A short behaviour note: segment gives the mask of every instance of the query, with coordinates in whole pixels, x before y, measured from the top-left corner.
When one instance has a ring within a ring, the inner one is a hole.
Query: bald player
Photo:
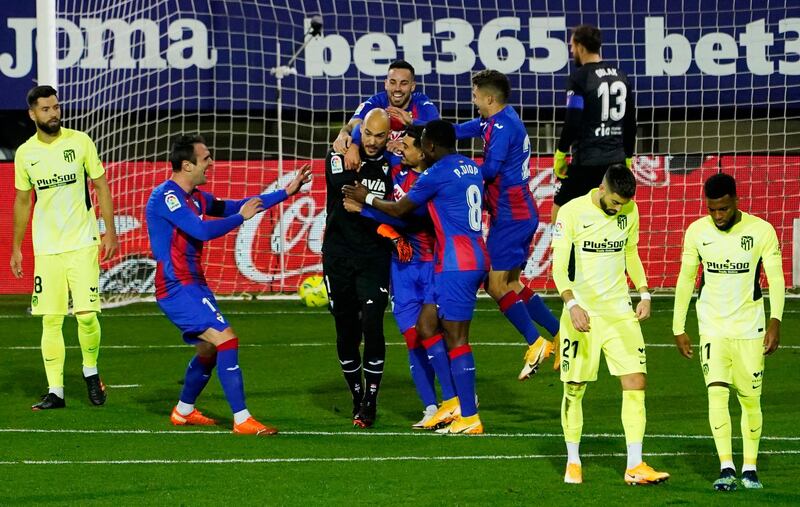
[[[383,373],[385,354],[385,340],[383,328],[383,315],[388,302],[391,252],[393,247],[391,242],[377,233],[377,223],[368,218],[345,211],[341,187],[358,182],[377,198],[387,199],[392,188],[389,162],[385,155],[390,129],[389,115],[382,109],[372,109],[364,119],[360,150],[361,164],[357,171],[345,171],[342,155],[332,149],[326,159],[327,220],[323,244],[323,269],[330,300],[329,309],[335,320],[338,359],[352,396],[354,427],[369,428],[375,422],[378,391]],[[363,356],[359,349],[362,337],[364,341]]]

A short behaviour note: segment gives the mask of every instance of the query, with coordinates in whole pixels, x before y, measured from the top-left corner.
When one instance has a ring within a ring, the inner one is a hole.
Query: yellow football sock
[[[42,319],[42,330],[41,349],[49,388],[63,388],[64,384],[63,379],[63,374],[65,358],[65,346],[62,331],[64,315],[44,315]]]
[[[639,443],[643,442],[646,424],[645,395],[645,390],[622,390],[622,401],[621,418],[626,440],[626,444]]]
[[[564,383],[564,392],[562,400],[561,415],[562,428],[564,433],[565,441],[569,443],[579,443],[581,439],[583,422],[582,400],[585,393],[586,383],[582,384]]]
[[[744,465],[756,465],[763,420],[760,402],[760,395],[756,396],[745,396],[739,395],[738,398],[742,409],[741,428],[743,439],[743,461]]]
[[[731,422],[729,407],[729,388],[726,386],[710,386],[708,389],[708,399],[709,421],[717,452],[721,463],[732,461],[732,442],[731,437],[732,433]]]
[[[101,331],[99,322],[96,312],[90,312],[75,315],[78,322],[78,336],[81,348],[83,359],[83,367],[96,367],[99,353],[99,347],[101,335]]]

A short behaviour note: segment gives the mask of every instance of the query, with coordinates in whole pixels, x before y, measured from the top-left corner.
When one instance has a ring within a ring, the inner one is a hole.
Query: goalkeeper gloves
[[[567,170],[566,153],[563,152],[557,149],[554,156],[553,168],[555,175],[558,179],[567,179]]]
[[[631,169],[632,167],[632,157],[627,157],[629,158],[625,158],[625,164],[628,169]]]
[[[378,227],[377,231],[379,235],[387,238],[393,242],[400,261],[405,263],[411,260],[413,253],[413,249],[410,243],[390,225],[382,224]]]

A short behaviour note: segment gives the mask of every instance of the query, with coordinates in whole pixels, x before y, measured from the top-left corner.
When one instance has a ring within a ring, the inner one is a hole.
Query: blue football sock
[[[545,328],[551,336],[555,336],[559,332],[560,326],[559,321],[546,305],[540,296],[525,286],[519,294],[520,299],[523,301],[531,319],[539,325]]]
[[[451,364],[451,370],[459,399],[462,417],[467,417],[477,414],[477,409],[475,395],[475,380],[476,378],[474,357],[470,347],[467,343],[454,349],[449,353]]]
[[[427,353],[427,358],[435,373],[435,375],[438,379],[441,390],[442,399],[447,400],[456,396],[456,392],[452,377],[450,362],[442,335],[438,334],[430,338],[422,341]]]
[[[215,356],[203,356],[195,355],[189,362],[186,372],[183,386],[179,400],[189,405],[193,405],[198,397],[209,381],[213,369],[216,362]]]
[[[529,345],[535,343],[539,337],[539,333],[533,323],[523,302],[514,291],[510,291],[497,302],[501,311],[505,316],[525,339]]]
[[[403,335],[407,342],[410,370],[411,376],[416,388],[418,395],[424,406],[435,405],[437,401],[434,382],[434,371],[427,358],[427,352],[417,336],[416,329],[412,327],[405,331]]]
[[[234,338],[217,346],[217,354],[218,376],[227,400],[234,414],[246,408],[242,374],[238,362],[238,339]]]

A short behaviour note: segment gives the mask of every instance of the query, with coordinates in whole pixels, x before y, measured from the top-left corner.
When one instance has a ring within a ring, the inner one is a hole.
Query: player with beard
[[[423,93],[416,91],[415,74],[414,66],[403,60],[396,60],[390,64],[385,83],[385,90],[371,97],[359,105],[350,121],[342,128],[333,145],[333,150],[344,155],[345,169],[354,170],[358,168],[361,160],[358,146],[353,141],[353,131],[360,125],[371,110],[378,108],[386,110],[391,119],[389,142],[390,150],[395,151],[392,143],[396,143],[408,125],[425,125],[429,120],[439,119],[439,111],[430,99]]]
[[[345,171],[342,154],[331,150],[326,159],[327,218],[322,250],[323,269],[329,296],[329,309],[335,321],[338,359],[352,396],[353,406],[353,425],[362,428],[372,427],[376,419],[378,391],[384,369],[385,353],[385,339],[383,327],[383,315],[388,302],[391,241],[378,234],[375,221],[349,212],[345,209],[342,187],[358,181],[374,195],[383,199],[390,195],[391,187],[390,162],[385,156],[390,124],[389,115],[382,109],[374,109],[365,116],[361,153],[362,163],[358,171]],[[363,335],[364,342],[363,357],[359,350]]]
[[[634,94],[626,74],[612,63],[603,61],[600,52],[602,40],[600,29],[590,25],[581,25],[574,29],[570,44],[576,68],[569,77],[567,88],[566,115],[554,158],[554,173],[562,183],[554,197],[551,223],[555,223],[559,208],[572,199],[584,195],[592,189],[598,187],[611,164],[623,163],[630,169],[636,142],[636,116]],[[567,166],[566,153],[571,149],[572,155],[571,163]]]
[[[102,164],[93,141],[85,133],[61,127],[61,111],[56,90],[50,86],[36,86],[28,92],[29,116],[36,126],[36,134],[19,147],[15,156],[15,175],[14,230],[10,264],[13,275],[19,279],[24,275],[21,247],[30,214],[32,192],[36,195],[33,217],[32,237],[34,254],[33,293],[31,301],[31,314],[42,316],[41,348],[50,391],[31,409],[38,410],[65,408],[63,371],[65,359],[65,346],[62,331],[63,318],[67,314],[70,292],[72,297],[72,309],[78,324],[78,335],[83,361],[83,375],[91,403],[98,406],[105,403],[106,393],[97,368],[101,331],[97,315],[100,309],[98,245],[104,261],[113,258],[118,245],[114,222],[112,197]],[[97,219],[90,195],[87,178],[93,181],[106,231],[101,240]]]

